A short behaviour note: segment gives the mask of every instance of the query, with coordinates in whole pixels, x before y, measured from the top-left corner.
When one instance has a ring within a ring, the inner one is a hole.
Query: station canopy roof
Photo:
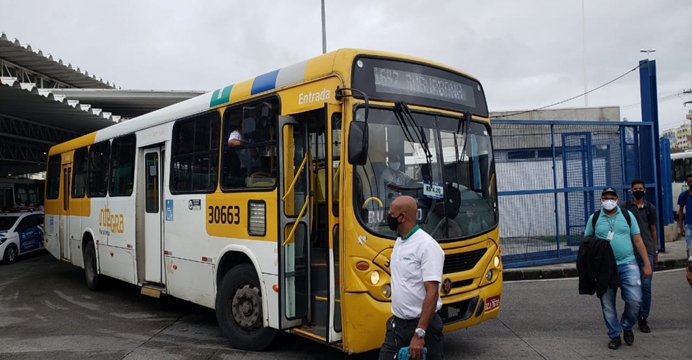
[[[16,40],[12,40],[4,33],[0,33],[0,117],[41,126],[45,129],[67,132],[77,136],[101,129],[121,121],[136,117],[196,96],[201,95],[206,91],[135,90],[120,88],[114,84],[42,51]],[[24,134],[11,133],[7,128],[0,127],[0,142],[6,148],[0,149],[0,176],[19,172],[18,168],[23,168],[24,159],[8,157],[8,154],[21,154],[31,147],[40,148],[40,154],[54,143],[54,139],[27,138]],[[33,169],[38,165],[35,157],[24,164]],[[17,151],[13,151],[7,146],[16,146]],[[42,163],[39,167],[45,169],[45,158]]]

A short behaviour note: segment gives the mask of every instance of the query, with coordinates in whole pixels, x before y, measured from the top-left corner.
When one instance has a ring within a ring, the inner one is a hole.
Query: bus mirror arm
[[[369,108],[369,99],[366,93],[360,90],[351,88],[340,88],[338,86],[335,92],[335,99],[339,101],[348,96],[353,96],[353,92],[357,92],[361,94],[363,96],[365,103],[365,108],[364,121],[366,124],[368,120]],[[351,91],[351,93],[349,94],[345,94],[343,93],[347,90]]]
[[[367,162],[368,146],[369,141],[368,138],[369,133],[367,124],[369,113],[369,100],[367,94],[361,90],[350,88],[337,88],[335,92],[335,98],[339,101],[345,97],[349,96],[353,96],[353,92],[358,92],[363,96],[365,103],[365,108],[364,121],[353,121],[350,123],[348,137],[348,160],[351,165],[363,165]],[[347,94],[343,93],[348,90],[352,93]]]

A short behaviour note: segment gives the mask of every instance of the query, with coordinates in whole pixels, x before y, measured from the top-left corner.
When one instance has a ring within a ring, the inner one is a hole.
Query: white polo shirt
[[[391,286],[392,296],[392,312],[394,316],[403,319],[414,319],[420,317],[423,303],[426,293],[424,285],[424,281],[436,281],[441,284],[444,261],[444,252],[438,243],[428,234],[416,225],[405,237],[397,237],[390,260],[392,282]],[[438,292],[436,311],[441,308],[442,302]]]

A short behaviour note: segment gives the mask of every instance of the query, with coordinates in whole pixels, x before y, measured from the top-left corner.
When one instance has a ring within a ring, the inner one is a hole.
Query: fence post
[[[652,178],[654,186],[654,197],[653,202],[657,208],[658,212],[658,218],[663,220],[664,214],[663,206],[660,200],[663,199],[663,191],[661,173],[661,153],[658,139],[659,135],[657,88],[656,77],[656,67],[655,60],[650,60],[646,59],[639,62],[641,108],[642,118],[642,122],[652,124],[652,127],[648,128],[643,127],[641,135],[642,149],[644,151],[650,150],[654,158],[652,162],[643,162],[642,172],[648,177]],[[658,229],[660,251],[665,251],[665,226],[663,221],[659,221],[657,225]]]

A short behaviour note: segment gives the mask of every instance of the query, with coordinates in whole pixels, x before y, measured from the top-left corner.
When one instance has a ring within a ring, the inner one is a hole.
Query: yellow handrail
[[[296,183],[298,178],[302,171],[305,166],[306,163],[309,156],[309,151],[304,157],[304,159],[298,171],[297,171],[291,184],[287,190],[285,195],[281,198],[284,202],[288,196],[292,191]]]
[[[292,239],[295,234],[295,233],[298,223],[294,223],[293,227],[291,231],[285,241],[283,242],[282,247],[285,247],[288,242]],[[298,221],[302,218],[306,210],[310,200],[310,195],[306,195],[306,200],[298,216]]]

